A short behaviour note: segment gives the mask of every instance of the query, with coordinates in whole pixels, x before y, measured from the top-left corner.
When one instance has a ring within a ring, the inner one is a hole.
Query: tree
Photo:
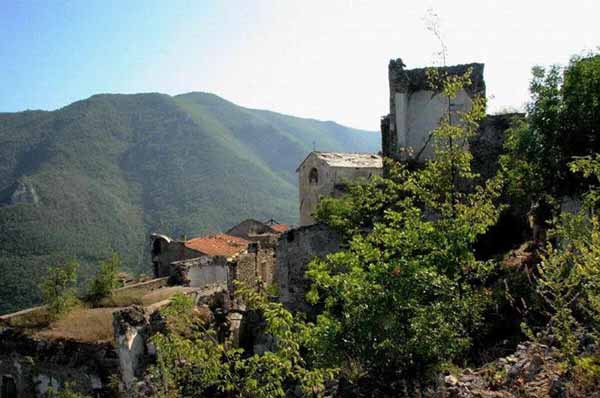
[[[475,186],[475,176],[470,167],[472,156],[464,144],[477,130],[478,122],[484,115],[484,98],[474,98],[472,111],[459,114],[463,122],[452,124],[448,112],[433,133],[435,158],[413,172],[401,164],[391,165],[390,179],[384,182],[377,180],[363,187],[354,187],[347,198],[325,200],[317,213],[319,219],[346,230],[350,238],[347,249],[311,263],[307,274],[313,282],[307,298],[314,304],[321,303],[325,311],[317,319],[315,332],[327,350],[320,353],[320,364],[354,370],[345,375],[352,383],[367,382],[366,391],[372,395],[396,394],[406,388],[416,388],[419,383],[425,382],[443,365],[464,355],[482,320],[482,315],[489,300],[489,294],[482,282],[491,265],[475,258],[472,244],[496,222],[500,209],[495,203],[500,191],[501,181],[499,177]],[[441,77],[441,90],[451,99],[468,82],[469,74],[451,78]],[[364,229],[371,215],[373,219],[372,229]]]
[[[588,155],[600,152],[600,54],[589,54],[584,56],[576,56],[571,59],[569,66],[565,69],[562,90],[562,100],[561,121],[565,134],[565,155],[569,160],[574,156]]]
[[[508,131],[505,143],[506,154],[501,158],[501,164],[507,179],[508,191],[513,202],[529,205],[533,203],[545,202],[556,207],[561,196],[568,195],[585,190],[585,184],[568,171],[568,163],[572,161],[574,156],[588,155],[600,151],[600,142],[598,138],[600,119],[600,54],[587,56],[573,57],[566,69],[556,65],[547,68],[533,67],[530,87],[531,99],[527,107],[527,117],[525,122],[520,122]]]
[[[89,292],[89,296],[93,301],[97,302],[104,298],[112,296],[112,291],[120,286],[120,282],[118,277],[118,273],[121,265],[120,256],[114,252],[110,259],[102,261],[100,265],[100,269],[90,283]]]
[[[46,305],[48,312],[52,317],[56,317],[65,313],[75,304],[77,300],[75,294],[75,286],[77,279],[77,271],[79,267],[79,262],[72,260],[61,266],[49,268],[47,276],[40,286],[44,303]]]

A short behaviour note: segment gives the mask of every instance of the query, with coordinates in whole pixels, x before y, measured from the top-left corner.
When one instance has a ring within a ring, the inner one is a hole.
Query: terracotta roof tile
[[[208,236],[195,238],[185,242],[185,246],[190,249],[195,250],[208,255],[232,256],[246,249],[250,242],[241,238],[224,234],[219,234]]]
[[[269,226],[271,228],[277,232],[284,232],[290,229],[290,226],[286,224],[274,224]]]

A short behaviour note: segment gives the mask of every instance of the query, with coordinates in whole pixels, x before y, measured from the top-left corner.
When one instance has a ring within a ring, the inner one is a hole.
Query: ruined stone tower
[[[382,119],[382,152],[384,156],[402,160],[413,159],[419,161],[424,161],[433,157],[433,146],[431,142],[432,131],[438,126],[441,119],[449,109],[451,116],[453,112],[469,112],[472,107],[472,99],[478,95],[485,96],[485,83],[483,77],[484,65],[479,63],[442,67],[406,70],[404,63],[400,59],[390,61],[388,70],[390,91],[390,114]],[[433,71],[440,79],[451,76],[461,76],[470,71],[471,85],[460,90],[456,97],[449,100],[431,80],[429,71]]]

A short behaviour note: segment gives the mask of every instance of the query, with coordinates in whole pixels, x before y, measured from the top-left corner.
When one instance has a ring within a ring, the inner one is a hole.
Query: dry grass
[[[98,303],[97,307],[106,307],[110,308],[115,307],[125,307],[136,304],[138,305],[142,305],[142,297],[150,291],[144,288],[131,288],[133,289],[118,290],[113,292],[112,296],[103,299]]]
[[[53,321],[43,306],[2,321],[8,326],[25,329],[37,337],[45,339],[70,339],[83,342],[109,342],[114,340],[112,321],[114,312],[134,304],[148,306],[168,299],[177,293],[183,293],[195,289],[180,286],[164,287],[156,289],[141,286],[128,289],[118,290],[110,297],[102,300],[99,304],[100,308],[89,308],[86,303],[82,303],[60,318]]]
[[[156,289],[151,289],[143,287],[120,290],[115,291],[111,297],[108,297],[100,301],[97,306],[105,308],[120,307],[126,307],[132,305],[140,305],[147,306],[167,299],[179,292],[184,292],[190,289],[180,286],[175,286],[171,287],[164,287]]]
[[[16,316],[10,318],[5,321],[7,326],[16,328],[29,329],[38,329],[46,327],[51,323],[52,319],[45,307],[39,307],[32,310]]]
[[[105,342],[113,340],[112,314],[121,308],[76,308],[62,318],[50,324],[47,328],[36,333],[36,336],[43,338],[58,339],[71,339],[83,342]]]
[[[142,302],[144,306],[148,306],[168,299],[177,293],[183,293],[192,289],[181,286],[173,286],[169,287],[162,288],[149,292],[142,297]]]

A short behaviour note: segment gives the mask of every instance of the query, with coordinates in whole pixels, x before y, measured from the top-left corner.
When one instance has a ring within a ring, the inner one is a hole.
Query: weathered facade
[[[239,254],[232,259],[233,273],[233,279],[240,281],[249,286],[255,286],[259,283],[266,287],[273,284],[276,267],[276,249],[279,235],[263,236],[261,240],[250,245],[247,251]]]
[[[493,177],[499,169],[499,159],[501,154],[504,153],[504,145],[506,132],[516,120],[524,119],[525,115],[520,113],[506,113],[508,114],[488,115],[481,121],[477,134],[470,140],[470,149],[473,156],[472,166],[474,171],[481,175],[483,180]]]
[[[346,193],[347,183],[361,179],[367,179],[375,175],[382,175],[383,165],[381,156],[369,153],[316,152],[311,152],[300,165],[297,170],[299,178],[299,191],[300,223],[301,227],[315,223],[314,215],[321,197],[338,197]]]
[[[205,288],[213,286],[219,286],[227,289],[229,277],[229,261],[227,257],[221,256],[200,256],[191,259],[173,262],[170,266],[170,273],[169,280],[172,285],[180,285],[198,288]]]
[[[305,299],[309,286],[309,282],[305,275],[308,263],[317,257],[322,257],[339,250],[342,246],[342,237],[331,229],[321,224],[312,225],[290,230],[283,234],[277,242],[277,262],[275,274],[275,280],[278,290],[280,302],[290,310],[308,312],[311,308]]]
[[[451,123],[458,123],[460,119],[460,112],[469,112],[472,108],[472,101],[475,96],[485,97],[485,83],[483,77],[484,65],[479,63],[433,68],[424,68],[407,70],[401,59],[390,61],[388,72],[389,76],[390,98],[390,115],[382,120],[382,132],[383,156],[401,160],[409,160],[423,161],[433,158],[432,131],[439,126],[440,121],[444,116],[449,114]],[[444,78],[464,75],[469,74],[471,84],[458,92],[455,98],[449,98],[442,93],[440,83]]]
[[[165,235],[157,234],[153,234],[150,236],[151,244],[151,256],[153,267],[153,273],[155,278],[169,276],[170,268],[170,264],[173,262],[192,258],[203,255],[195,250],[188,248],[183,240],[175,240]]]

